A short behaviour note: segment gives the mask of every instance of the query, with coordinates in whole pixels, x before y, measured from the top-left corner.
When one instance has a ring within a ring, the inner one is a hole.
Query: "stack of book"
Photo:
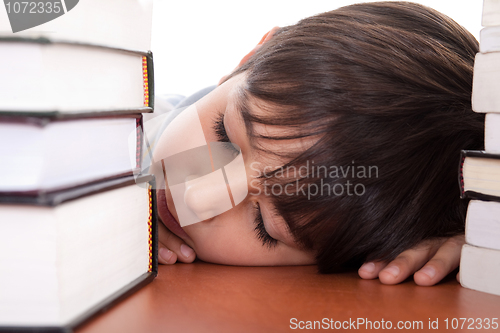
[[[154,178],[149,175],[140,175],[143,144],[142,113],[153,112],[153,64],[150,50],[152,0],[86,0],[78,3],[63,15],[49,22],[14,34],[6,17],[0,17],[0,218],[0,330],[70,330],[153,279],[157,272],[156,224]]]
[[[463,151],[460,169],[460,180],[462,188],[462,196],[471,199],[468,209],[466,223],[466,243],[463,247],[460,266],[460,281],[463,286],[472,289],[490,293],[500,295],[500,218],[500,1],[494,0],[484,0],[482,25],[484,26],[480,35],[480,50],[475,59],[472,100],[472,107],[475,112],[486,113],[485,122],[485,151]]]

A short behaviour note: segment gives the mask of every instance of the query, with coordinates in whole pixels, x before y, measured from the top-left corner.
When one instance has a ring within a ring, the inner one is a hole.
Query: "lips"
[[[190,239],[190,238],[177,221],[173,216],[168,208],[167,203],[165,189],[161,189],[157,191],[157,201],[158,213],[161,220],[166,227],[173,233],[177,236],[183,239]]]

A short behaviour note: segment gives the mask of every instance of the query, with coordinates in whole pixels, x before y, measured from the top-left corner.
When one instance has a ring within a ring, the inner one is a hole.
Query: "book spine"
[[[149,222],[150,234],[149,232],[150,237],[149,241],[150,257],[149,269],[152,274],[156,277],[158,273],[158,220],[157,211],[156,184],[156,180],[154,178],[149,181],[149,191],[150,217]]]
[[[144,56],[142,58],[142,65],[143,79],[144,99],[144,106],[147,107],[149,106],[149,88],[148,73],[148,69],[147,58],[148,57]]]
[[[147,80],[145,79],[146,84],[147,82],[147,91],[148,99],[146,107],[150,108],[150,109],[153,113],[154,109],[154,68],[153,55],[151,51],[150,50],[146,56],[147,76]]]
[[[460,198],[463,199],[465,198],[464,179],[463,174],[463,169],[466,156],[466,153],[463,149],[461,152],[459,167],[458,173],[459,177],[458,177],[460,192]]]
[[[149,212],[148,223],[149,237],[148,241],[149,249],[149,265],[148,272],[152,272],[153,270],[153,238],[152,231],[153,233],[152,226],[153,211],[152,198],[152,186],[150,185],[148,190],[149,198]]]
[[[142,115],[136,119],[136,166],[137,170],[141,170],[142,164],[142,149],[144,137],[143,130],[143,120]]]

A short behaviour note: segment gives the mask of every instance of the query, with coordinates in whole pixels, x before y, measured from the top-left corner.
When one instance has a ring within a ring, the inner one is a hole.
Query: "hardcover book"
[[[22,330],[67,331],[72,329],[153,279],[157,273],[157,233],[156,202],[152,176],[141,176],[136,179],[131,176],[96,184],[24,198],[0,196],[0,331]]]
[[[482,24],[484,26],[495,26],[500,25],[500,1],[496,0],[483,0]]]
[[[84,43],[146,52],[151,49],[152,8],[153,0],[83,0],[79,1],[59,0],[44,1],[44,6],[40,6],[39,2],[5,1],[5,10],[0,10],[0,36],[7,37],[36,38],[44,37],[54,41]],[[28,29],[13,33],[8,14],[21,13],[27,14],[35,12],[48,16],[56,14],[54,18],[42,24],[34,26]]]
[[[480,31],[480,53],[496,52],[500,52],[500,26],[492,26],[484,28]]]
[[[500,201],[500,155],[490,154],[483,151],[479,151],[463,150],[461,154],[461,162],[459,166],[459,183],[461,190],[461,197],[473,199]]]
[[[462,286],[471,289],[497,295],[500,295],[500,283],[497,281],[500,274],[500,251],[486,248],[482,248],[466,244],[462,248],[460,267],[460,282]]]
[[[500,202],[488,201],[470,200],[468,207],[466,221],[466,230],[465,232],[466,242],[471,245],[498,250],[500,250]]]
[[[134,52],[125,50],[94,46],[86,44],[60,43],[45,39],[0,38],[0,114],[23,114],[28,115],[47,114],[86,114],[95,112],[122,113],[152,112],[154,98],[152,52]]]
[[[64,117],[60,116],[44,117],[0,116],[0,155],[2,159],[0,166],[0,192],[8,192],[12,194],[26,192],[41,193],[98,181],[108,178],[135,173],[141,169],[141,152],[143,141],[142,118],[140,114],[109,117],[106,113],[95,113],[93,117]]]
[[[475,59],[473,80],[472,103],[472,108],[475,112],[484,113],[500,113],[500,94],[497,93],[500,91],[500,52],[493,52],[491,53],[477,53]]]
[[[489,153],[500,154],[500,113],[488,113],[485,117],[485,151]]]

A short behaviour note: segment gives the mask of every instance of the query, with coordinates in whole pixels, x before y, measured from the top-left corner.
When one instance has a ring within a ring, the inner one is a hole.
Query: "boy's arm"
[[[411,275],[414,275],[415,284],[422,286],[430,286],[435,285],[451,272],[459,266],[460,257],[462,246],[465,242],[464,234],[453,237],[425,241],[412,248],[401,253],[397,258],[390,262],[368,262],[362,265],[358,272],[359,276],[364,279],[373,279],[378,277],[383,284],[396,284],[402,282]]]

